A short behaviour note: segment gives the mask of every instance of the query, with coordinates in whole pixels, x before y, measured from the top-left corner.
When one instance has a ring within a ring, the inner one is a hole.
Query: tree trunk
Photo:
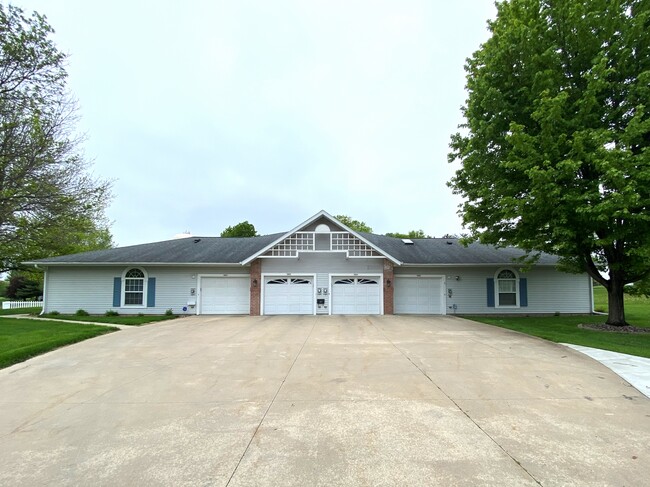
[[[624,303],[624,282],[621,276],[617,275],[617,273],[612,272],[610,275],[610,279],[608,285],[608,318],[606,322],[608,325],[621,326],[627,325],[625,320]]]

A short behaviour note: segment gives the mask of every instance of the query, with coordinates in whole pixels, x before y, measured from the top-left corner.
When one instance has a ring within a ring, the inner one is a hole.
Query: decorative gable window
[[[264,254],[263,257],[297,257],[300,252],[346,252],[349,257],[381,257],[381,255],[371,247],[355,236],[347,232],[328,232],[320,231],[318,232],[297,232],[278,243]]]

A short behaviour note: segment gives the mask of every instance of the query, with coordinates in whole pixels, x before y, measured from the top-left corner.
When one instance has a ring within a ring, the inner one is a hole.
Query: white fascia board
[[[287,232],[269,244],[242,261],[240,263],[244,265],[248,264],[256,258],[263,254],[282,241],[287,238],[294,233],[298,231],[311,223],[321,216],[328,215],[324,210],[322,210],[310,218],[300,224],[293,229]]]
[[[326,212],[322,210],[321,214],[322,213],[334,223],[340,226],[347,231],[373,249],[382,255],[390,260],[397,265],[402,265],[402,262],[397,259],[372,243],[356,232],[342,223]]]
[[[122,266],[126,265],[133,266],[167,266],[171,267],[184,266],[196,266],[219,267],[241,267],[242,263],[215,263],[193,262],[176,263],[164,262],[82,262],[76,261],[78,262],[22,262],[25,264],[36,265],[45,267],[54,266]]]
[[[401,267],[483,267],[506,266],[516,266],[519,264],[515,262],[496,262],[492,263],[403,263]],[[555,267],[557,264],[534,264],[533,267]]]
[[[300,224],[271,243],[241,262],[242,266],[248,264],[256,258],[263,254],[282,241],[294,233],[299,231],[315,221],[319,218],[324,217],[351,234],[379,253],[393,262],[394,264],[401,265],[401,262],[360,235],[356,232],[345,225],[324,210],[321,211]]]

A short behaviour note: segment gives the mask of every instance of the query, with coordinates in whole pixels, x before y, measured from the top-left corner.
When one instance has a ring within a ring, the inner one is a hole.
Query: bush
[[[55,310],[48,313],[48,314],[53,316],[57,316],[61,313]]]
[[[145,315],[142,313],[138,313],[137,315],[138,317],[142,317]]]
[[[89,316],[89,313],[86,311],[82,309],[78,309],[75,313],[76,316]]]
[[[105,316],[110,317],[115,316],[119,316],[119,313],[116,311],[112,310],[108,310],[105,312]]]
[[[173,309],[170,308],[165,311],[165,315],[168,316],[172,316],[173,314]]]

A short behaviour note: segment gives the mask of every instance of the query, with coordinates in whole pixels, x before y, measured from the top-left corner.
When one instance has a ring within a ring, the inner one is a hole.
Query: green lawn
[[[580,316],[512,317],[465,316],[466,318],[484,323],[514,330],[555,342],[576,344],[650,358],[650,333],[644,334],[635,334],[604,332],[581,329],[576,326],[582,323],[604,323],[607,316],[599,315]],[[650,299],[641,297],[633,297],[625,295],[626,319],[631,324],[638,327],[650,327]],[[597,286],[594,290],[595,310],[605,312],[607,309],[607,295],[605,289]]]
[[[142,315],[144,316],[130,315],[109,316],[99,315],[81,316],[73,315],[58,315],[46,314],[41,316],[43,317],[67,321],[76,321],[102,323],[128,325],[138,326],[149,323],[163,321],[178,318],[178,315]]]
[[[32,308],[9,309],[0,309],[0,316],[3,315],[30,314],[39,314],[43,308],[39,307],[30,307]]]
[[[98,326],[15,318],[0,318],[0,369],[63,346],[117,330],[117,328],[105,326]]]

